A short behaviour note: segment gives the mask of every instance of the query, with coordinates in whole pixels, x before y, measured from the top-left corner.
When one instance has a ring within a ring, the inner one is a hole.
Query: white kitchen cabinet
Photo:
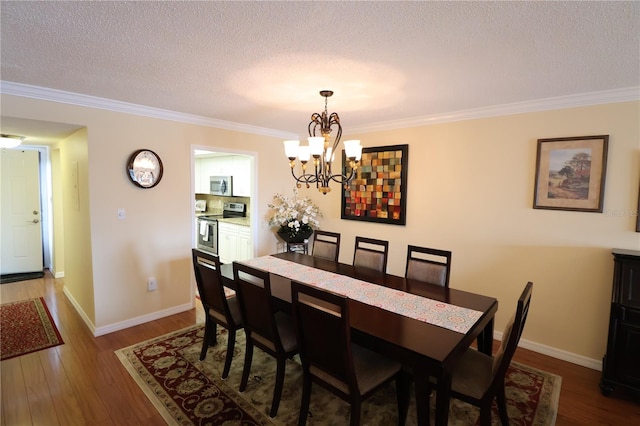
[[[253,250],[251,232],[250,227],[219,221],[218,224],[218,254],[222,263],[230,263],[233,261],[240,261],[249,259],[253,257]]]
[[[238,234],[237,225],[218,221],[218,253],[221,263],[230,263],[235,260],[237,260],[237,248]]]
[[[252,160],[251,156],[233,155],[222,156],[199,158],[195,159],[195,192],[207,194],[210,192],[210,176],[233,176],[233,195],[250,197],[251,187],[251,177],[252,171],[251,164]]]
[[[201,174],[202,159],[196,158],[194,161],[194,180],[195,192],[196,194],[200,193],[204,193],[202,187],[201,180],[202,172]]]
[[[232,156],[233,172],[232,174],[233,178],[233,196],[244,196],[249,197],[251,194],[251,182],[252,168],[251,166],[252,158],[248,156]]]
[[[252,241],[251,228],[244,226],[239,226],[238,237],[237,241],[238,245],[238,260],[247,260],[253,258],[253,248]]]

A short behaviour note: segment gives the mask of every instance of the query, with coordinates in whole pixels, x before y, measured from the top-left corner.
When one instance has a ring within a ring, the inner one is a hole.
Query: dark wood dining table
[[[429,425],[429,376],[437,379],[435,425],[446,425],[448,421],[452,373],[460,356],[477,338],[479,350],[490,355],[492,346],[494,317],[498,307],[498,301],[494,298],[408,279],[402,277],[298,253],[287,252],[273,255],[278,258],[410,293],[445,303],[478,311],[483,313],[466,333],[451,330],[355,300],[349,300],[351,326],[354,333],[354,340],[403,363],[413,371],[416,394],[418,425]],[[291,301],[290,280],[272,273],[271,291],[276,301],[286,308]],[[235,289],[232,264],[224,264],[221,269],[225,286]]]

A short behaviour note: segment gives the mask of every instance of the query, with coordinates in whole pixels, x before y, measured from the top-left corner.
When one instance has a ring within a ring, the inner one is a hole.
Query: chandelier
[[[325,112],[312,114],[311,121],[308,126],[308,145],[301,146],[299,140],[290,140],[284,141],[285,153],[289,160],[292,174],[297,183],[298,188],[304,183],[308,189],[311,183],[315,183],[319,191],[326,195],[331,189],[329,185],[331,180],[347,187],[353,178],[362,154],[362,147],[359,140],[349,140],[343,142],[346,156],[351,169],[348,175],[341,173],[333,173],[332,169],[336,150],[339,144],[342,133],[339,115],[334,112],[329,115],[327,111],[327,98],[333,95],[333,91],[324,90],[319,92],[325,99]],[[314,173],[307,173],[307,164],[313,156]],[[302,173],[297,176],[295,172],[296,158],[300,161]],[[332,128],[337,127],[334,142],[330,143]]]

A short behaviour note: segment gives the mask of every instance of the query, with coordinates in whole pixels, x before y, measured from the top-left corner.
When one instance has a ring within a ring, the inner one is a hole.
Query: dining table
[[[429,425],[430,378],[435,379],[436,399],[435,425],[447,425],[451,392],[452,374],[461,355],[477,340],[477,349],[491,356],[493,337],[494,317],[499,304],[495,298],[420,281],[299,253],[284,252],[240,262],[255,268],[268,271],[271,275],[271,291],[274,302],[283,309],[291,308],[291,280],[298,281],[347,295],[349,299],[350,318],[353,340],[402,363],[412,371],[414,379],[418,425]],[[232,264],[225,264],[220,267],[224,285],[235,290]]]

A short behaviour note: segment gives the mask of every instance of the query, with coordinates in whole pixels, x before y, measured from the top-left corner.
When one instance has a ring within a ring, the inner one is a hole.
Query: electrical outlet
[[[148,280],[147,285],[148,291],[153,291],[157,290],[157,281],[155,277],[149,277]]]

